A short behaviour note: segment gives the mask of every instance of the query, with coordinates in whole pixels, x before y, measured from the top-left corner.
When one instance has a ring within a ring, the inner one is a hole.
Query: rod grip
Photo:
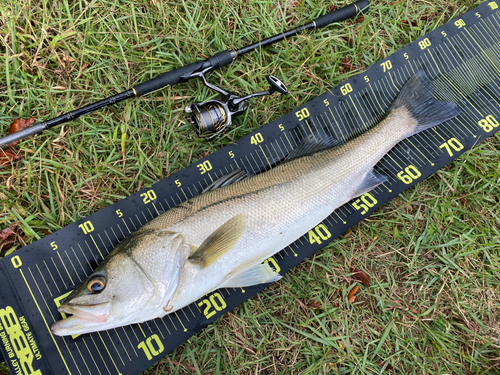
[[[358,14],[368,9],[369,5],[369,0],[359,0],[354,3],[339,9],[333,11],[323,16],[319,17],[313,21],[316,25],[317,29],[325,27],[331,23],[344,21],[344,20],[355,17]]]
[[[223,51],[219,52],[212,56],[208,58],[208,60],[211,64],[213,70],[222,67],[226,66],[233,62],[233,61],[236,57],[236,52],[230,49]]]
[[[168,86],[172,86],[180,82],[184,82],[190,78],[192,74],[202,70],[204,67],[208,67],[210,63],[206,60],[200,60],[182,67],[180,67],[157,76],[145,82],[143,82],[133,87],[133,89],[137,97],[141,96],[146,94]]]

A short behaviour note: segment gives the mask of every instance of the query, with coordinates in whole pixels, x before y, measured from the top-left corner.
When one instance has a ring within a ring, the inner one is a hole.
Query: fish
[[[51,328],[53,334],[60,336],[86,334],[164,317],[196,301],[207,294],[219,288],[244,287],[277,281],[282,277],[264,261],[292,243],[324,220],[338,207],[388,181],[387,177],[376,173],[373,168],[396,144],[408,137],[452,119],[460,113],[455,103],[436,100],[431,85],[422,71],[415,74],[406,82],[380,122],[357,137],[339,146],[333,139],[325,139],[313,134],[305,139],[283,162],[264,172],[251,176],[238,170],[223,177],[203,192],[160,215],[134,232],[117,245],[88,278],[65,298],[58,311],[72,315],[54,323]]]

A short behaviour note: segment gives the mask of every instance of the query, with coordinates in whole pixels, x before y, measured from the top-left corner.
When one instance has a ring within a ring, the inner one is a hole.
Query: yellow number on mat
[[[316,243],[321,244],[323,240],[324,241],[328,240],[331,236],[331,234],[327,227],[323,224],[320,224],[313,229],[308,232],[308,238],[310,243],[312,244]]]
[[[279,273],[281,269],[278,264],[276,260],[272,257],[270,258],[269,258],[263,263],[266,263],[270,265],[270,267],[274,269],[274,271]]]
[[[429,38],[426,38],[419,42],[420,49],[421,48],[423,50],[430,46],[431,46],[431,42],[430,42]]]
[[[12,265],[13,263],[14,268],[17,268],[16,269],[22,266],[22,262],[19,256],[15,255],[17,256],[12,257],[11,259]]]
[[[486,132],[491,132],[493,129],[494,128],[498,127],[500,124],[492,115],[488,115],[483,119],[481,119],[478,123],[483,129]]]
[[[148,360],[152,360],[153,356],[157,356],[163,352],[164,351],[164,347],[158,336],[158,335],[155,334],[140,343],[137,347],[138,349],[142,349],[144,352]]]
[[[349,93],[353,91],[353,89],[350,83],[348,83],[340,87],[342,95],[347,95]]]
[[[451,149],[458,151],[462,150],[464,147],[461,143],[460,141],[453,137],[446,142],[441,145],[440,144],[440,149],[443,148],[445,148],[450,156],[453,156],[453,153]]]
[[[361,214],[363,215],[367,213],[370,210],[368,209],[374,207],[378,202],[370,193],[366,193],[354,202],[353,203],[354,208],[357,210],[362,210]]]
[[[87,234],[93,231],[94,231],[94,227],[92,223],[89,220],[78,226],[82,230],[84,234]]]
[[[147,204],[157,199],[156,192],[155,194],[154,190],[149,190],[145,193],[143,193],[139,196],[143,197],[143,203],[146,204]]]
[[[203,312],[206,318],[208,319],[214,315],[219,311],[222,311],[225,307],[226,309],[227,305],[224,300],[221,294],[217,292],[205,299],[200,302],[199,302],[198,306],[202,306],[205,305],[205,308]],[[210,311],[213,306],[214,310]]]
[[[203,174],[211,170],[212,170],[212,168],[211,164],[209,160],[207,160],[202,163],[198,164],[197,166],[200,171],[200,174]]]
[[[256,145],[264,141],[263,136],[262,137],[261,133],[256,133],[255,135],[251,137],[251,144]]]
[[[296,112],[296,115],[299,120],[300,121],[301,121],[306,118],[310,116],[310,114],[307,108],[303,108],[303,109]]]
[[[392,69],[392,64],[390,60],[388,60],[386,61],[381,63],[380,65],[383,67],[383,71],[385,72]]]
[[[414,166],[412,165],[407,166],[404,171],[400,171],[397,175],[398,178],[406,184],[411,184],[414,180],[418,179],[422,175],[420,171]]]

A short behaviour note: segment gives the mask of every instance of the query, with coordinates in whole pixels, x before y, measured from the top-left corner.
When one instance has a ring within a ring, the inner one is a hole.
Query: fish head
[[[105,330],[144,321],[155,318],[161,315],[168,300],[172,299],[177,287],[183,263],[189,255],[190,250],[189,246],[185,244],[182,235],[170,233],[166,235],[162,233],[142,233],[119,245],[99,266],[87,279],[65,298],[58,311],[64,313],[73,315],[53,324],[51,329],[54,334],[61,336],[81,334]]]

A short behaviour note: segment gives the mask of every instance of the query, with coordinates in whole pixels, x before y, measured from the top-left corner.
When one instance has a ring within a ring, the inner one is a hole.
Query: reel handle
[[[289,93],[288,89],[284,83],[275,76],[270,75],[266,77],[266,78],[270,85],[270,87],[268,91],[257,93],[251,94],[247,96],[240,98],[236,98],[229,102],[230,106],[237,107],[239,103],[240,103],[246,100],[254,97],[267,95],[271,95],[276,92],[280,92],[283,96]]]

